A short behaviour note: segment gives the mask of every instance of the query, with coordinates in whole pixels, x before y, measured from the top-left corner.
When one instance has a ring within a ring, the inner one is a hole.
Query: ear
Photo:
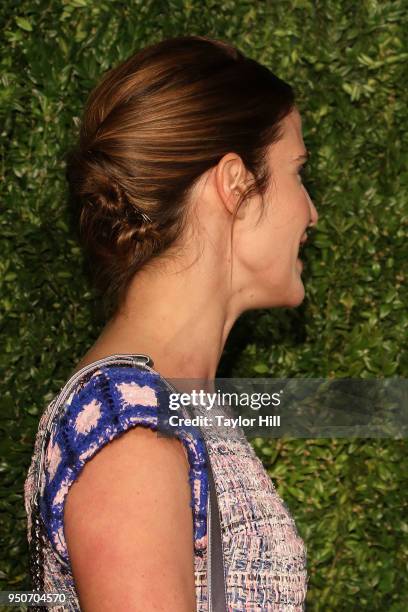
[[[244,165],[240,156],[234,153],[227,153],[218,163],[215,172],[215,183],[220,202],[222,203],[229,214],[233,215],[243,192],[243,185],[245,184],[246,170]],[[237,218],[242,217],[241,206]]]

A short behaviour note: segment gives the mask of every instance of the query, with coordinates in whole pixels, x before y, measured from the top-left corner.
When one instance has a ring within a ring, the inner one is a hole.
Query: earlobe
[[[229,194],[225,197],[223,199],[225,207],[226,207],[231,215],[235,216],[235,214],[237,210],[238,205],[240,209],[242,207],[240,206],[239,206],[239,202],[241,195],[240,191],[235,189],[231,190],[229,190]]]
[[[243,219],[245,215],[245,203],[244,201],[240,202],[240,198],[242,197],[242,194],[237,190],[234,191],[235,207],[236,213],[235,217],[238,219]]]

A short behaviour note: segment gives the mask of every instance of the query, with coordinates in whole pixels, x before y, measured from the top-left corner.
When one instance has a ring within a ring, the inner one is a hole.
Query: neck
[[[130,285],[124,304],[116,316],[109,321],[90,352],[104,356],[115,353],[141,353],[149,355],[154,363],[153,368],[166,378],[199,378],[209,380],[214,378],[229,333],[240,312],[232,307],[230,298],[227,294],[226,285],[223,275],[205,273],[196,265],[183,270],[181,274],[150,269],[137,274]]]

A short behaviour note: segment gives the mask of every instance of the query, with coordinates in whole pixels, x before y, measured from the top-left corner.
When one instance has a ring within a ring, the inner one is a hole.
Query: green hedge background
[[[203,34],[228,40],[293,85],[298,95],[305,143],[312,154],[305,181],[321,219],[304,253],[306,298],[300,308],[252,311],[242,316],[231,333],[219,369],[218,376],[268,377],[405,377],[408,370],[407,257],[407,132],[403,130],[407,104],[407,71],[406,2],[366,0],[289,1],[121,0],[3,0],[1,7],[1,204],[1,395],[0,418],[1,440],[1,559],[0,588],[21,590],[30,588],[27,573],[26,521],[22,491],[40,413],[66,380],[68,374],[98,336],[103,325],[100,305],[89,287],[83,257],[74,238],[66,201],[63,155],[75,136],[75,127],[87,94],[100,74],[146,44],[179,34]],[[310,578],[306,609],[313,611],[374,610],[393,612],[408,610],[407,440],[366,439],[252,440],[254,446],[292,512],[308,548]]]

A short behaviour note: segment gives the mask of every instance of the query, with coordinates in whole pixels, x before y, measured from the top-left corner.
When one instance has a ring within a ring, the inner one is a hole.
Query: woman
[[[229,332],[240,314],[249,309],[300,305],[304,296],[298,247],[306,240],[306,228],[317,223],[317,212],[299,176],[306,154],[292,88],[264,67],[226,43],[195,35],[165,40],[140,51],[109,72],[91,93],[83,116],[79,145],[68,157],[67,176],[81,238],[110,317],[99,338],[76,367],[65,388],[43,413],[25,489],[29,541],[37,546],[33,573],[43,591],[69,590],[73,601],[61,609],[187,612],[208,610],[207,543],[208,458],[213,468],[221,521],[228,610],[303,610],[306,592],[306,550],[289,512],[242,432],[210,435],[207,441],[208,457],[200,439],[184,431],[169,439],[157,436],[157,406],[166,404],[167,378],[213,380]],[[38,516],[34,519],[34,489],[37,481],[41,490]],[[39,461],[41,443],[44,447],[44,462]],[[47,435],[45,426],[52,421],[52,431]]]

